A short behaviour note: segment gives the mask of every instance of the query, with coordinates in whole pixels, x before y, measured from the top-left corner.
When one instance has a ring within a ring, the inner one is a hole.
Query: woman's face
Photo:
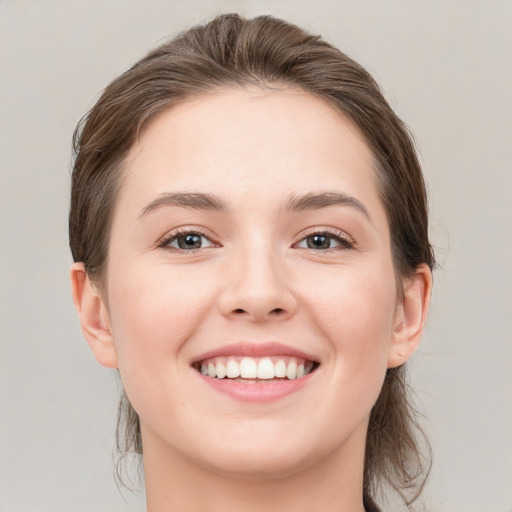
[[[387,218],[376,188],[372,155],[356,128],[319,99],[300,91],[225,90],[187,101],[158,115],[147,125],[131,151],[113,220],[107,275],[107,320],[115,342],[118,364],[127,394],[140,417],[144,447],[224,473],[251,474],[285,474],[340,454],[362,450],[369,414],[383,383],[400,306],[395,283]]]

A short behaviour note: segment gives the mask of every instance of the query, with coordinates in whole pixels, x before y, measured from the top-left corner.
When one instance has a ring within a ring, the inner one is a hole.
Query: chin
[[[222,475],[244,480],[276,480],[292,476],[312,466],[333,452],[335,446],[314,442],[317,436],[294,435],[287,431],[287,435],[266,433],[260,432],[259,435],[232,437],[227,436],[223,439],[218,439],[214,449],[210,449],[200,463],[209,470]]]
[[[209,460],[207,464],[210,470],[222,475],[237,479],[248,480],[276,480],[289,477],[314,464],[312,457],[307,457],[302,453],[275,453],[269,449],[267,450],[261,450],[258,454],[253,450],[250,454],[246,451],[228,456],[224,455],[216,460]]]

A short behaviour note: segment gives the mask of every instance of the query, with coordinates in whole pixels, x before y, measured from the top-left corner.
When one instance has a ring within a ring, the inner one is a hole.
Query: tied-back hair
[[[83,262],[89,276],[102,292],[107,293],[105,276],[113,208],[122,180],[124,159],[145,123],[157,113],[188,98],[230,88],[254,86],[265,89],[294,88],[305,91],[324,101],[357,127],[374,155],[376,180],[380,197],[385,208],[390,229],[393,261],[399,293],[404,280],[411,276],[420,264],[425,263],[432,269],[435,265],[433,251],[429,242],[427,201],[424,181],[410,132],[389,106],[371,75],[357,63],[322,39],[286,22],[267,16],[244,19],[234,13],[217,17],[205,25],[194,27],[152,51],[110,84],[96,104],[78,126],[74,136],[75,159],[72,182],[72,195],[69,224],[70,244],[74,260]],[[369,510],[383,489],[390,488],[397,492],[408,506],[419,496],[430,470],[430,446],[418,422],[407,384],[406,366],[387,369],[381,393],[371,412],[367,437],[364,471],[364,504]],[[120,455],[131,453],[143,454],[139,418],[123,390],[119,406],[116,444]]]

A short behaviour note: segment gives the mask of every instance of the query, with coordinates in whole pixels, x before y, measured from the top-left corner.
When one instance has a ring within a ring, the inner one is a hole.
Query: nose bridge
[[[296,302],[285,275],[282,256],[272,243],[260,240],[256,243],[246,244],[233,254],[227,279],[221,303],[222,312],[226,315],[241,317],[255,321],[260,321],[273,318],[278,319],[288,318],[296,312]]]

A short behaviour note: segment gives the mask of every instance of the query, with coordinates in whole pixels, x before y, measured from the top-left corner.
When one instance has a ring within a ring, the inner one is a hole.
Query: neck
[[[322,510],[322,512],[364,512],[362,497],[364,450],[364,435],[361,443],[350,443],[321,461],[294,473],[268,477],[254,476],[250,477],[226,474],[198,465],[175,452],[169,453],[168,447],[164,447],[147,432],[144,437],[144,463],[146,483],[147,512],[170,512],[176,510],[219,512],[233,511],[242,512],[259,512],[263,510],[278,510],[282,512],[308,512],[312,510]]]

